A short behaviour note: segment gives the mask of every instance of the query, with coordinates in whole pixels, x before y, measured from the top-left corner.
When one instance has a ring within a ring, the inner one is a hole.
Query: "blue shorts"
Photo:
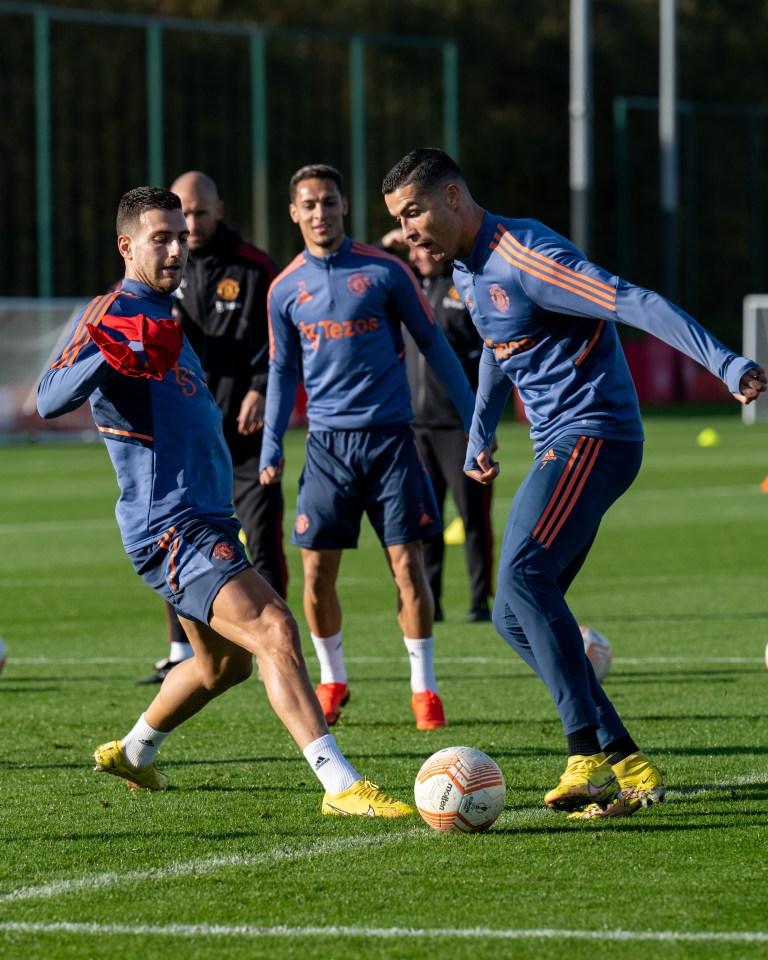
[[[213,601],[224,584],[250,565],[239,538],[240,524],[236,519],[199,519],[195,518],[171,527],[156,541],[127,552],[136,571],[148,585],[172,605],[178,614],[187,619],[208,623]]]
[[[292,545],[313,549],[352,549],[357,546],[363,513],[367,515],[383,546],[415,542],[440,533],[442,528],[439,510],[429,476],[417,447],[413,428],[408,424],[379,429],[312,432],[307,438],[305,464],[299,484],[296,520],[291,538]]]

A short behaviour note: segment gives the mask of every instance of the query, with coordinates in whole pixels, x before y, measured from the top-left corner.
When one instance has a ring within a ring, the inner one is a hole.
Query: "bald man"
[[[224,435],[233,460],[234,476],[233,499],[254,568],[284,598],[286,594],[287,573],[282,530],[283,508],[282,488],[260,486],[258,466],[262,442],[262,426],[268,367],[267,290],[279,270],[265,252],[246,242],[223,222],[224,206],[213,178],[200,171],[187,171],[174,180],[170,190],[180,198],[189,233],[189,259],[177,296],[179,317],[190,342],[200,358],[208,386],[222,412]],[[193,654],[172,610],[166,607],[171,645],[168,657],[156,663],[154,673],[139,683],[160,683],[174,665]]]

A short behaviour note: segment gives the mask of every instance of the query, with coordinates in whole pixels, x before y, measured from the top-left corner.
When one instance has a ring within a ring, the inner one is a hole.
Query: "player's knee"
[[[392,563],[392,572],[397,586],[401,594],[412,595],[418,595],[428,589],[421,553],[410,552],[404,554]]]
[[[297,662],[303,660],[298,625],[295,619],[287,609],[272,609],[264,613],[260,619],[260,634],[258,642],[259,657],[273,661],[284,660],[291,660]]]

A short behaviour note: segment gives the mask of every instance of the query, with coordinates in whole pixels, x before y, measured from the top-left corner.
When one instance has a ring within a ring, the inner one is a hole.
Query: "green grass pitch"
[[[438,835],[415,817],[392,821],[320,817],[321,792],[301,755],[271,711],[256,678],[231,691],[175,732],[160,756],[174,788],[165,794],[131,793],[121,781],[91,772],[93,747],[128,730],[153,693],[134,684],[165,651],[162,604],[131,571],[114,522],[115,480],[101,444],[0,447],[0,625],[10,656],[0,683],[0,956],[10,958],[300,958],[306,960],[405,958],[591,958],[599,956],[764,960],[768,951],[768,673],[762,660],[768,635],[767,496],[759,487],[768,470],[768,425],[742,426],[736,407],[718,415],[648,416],[645,464],[633,489],[611,510],[569,601],[579,621],[602,630],[612,642],[615,662],[605,685],[634,736],[662,768],[670,788],[668,802],[623,821],[578,824],[543,808],[542,797],[564,766],[564,738],[548,693],[487,624],[464,624],[469,597],[461,547],[448,548],[443,623],[435,625],[439,686],[451,725],[446,731],[417,732],[410,711],[407,661],[395,617],[395,596],[380,547],[367,526],[358,552],[345,555],[340,584],[352,697],[333,732],[358,769],[393,793],[408,799],[419,765],[436,749],[457,744],[473,745],[496,758],[508,782],[507,806],[493,828],[483,836]],[[495,490],[495,531],[500,541],[509,502],[531,459],[526,428],[509,421],[500,431],[501,476]],[[292,524],[304,434],[289,434],[285,529]],[[291,603],[305,637],[298,550],[289,547]],[[695,437],[707,425],[718,429],[720,444],[701,449]],[[318,669],[306,648],[312,678]]]

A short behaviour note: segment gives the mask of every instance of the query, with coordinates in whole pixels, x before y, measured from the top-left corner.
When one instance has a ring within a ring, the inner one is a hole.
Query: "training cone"
[[[761,492],[768,493],[768,474],[762,481],[760,485]]]
[[[457,517],[445,528],[444,535],[444,542],[449,545],[460,545],[465,543],[465,532],[463,523],[461,517]]]

